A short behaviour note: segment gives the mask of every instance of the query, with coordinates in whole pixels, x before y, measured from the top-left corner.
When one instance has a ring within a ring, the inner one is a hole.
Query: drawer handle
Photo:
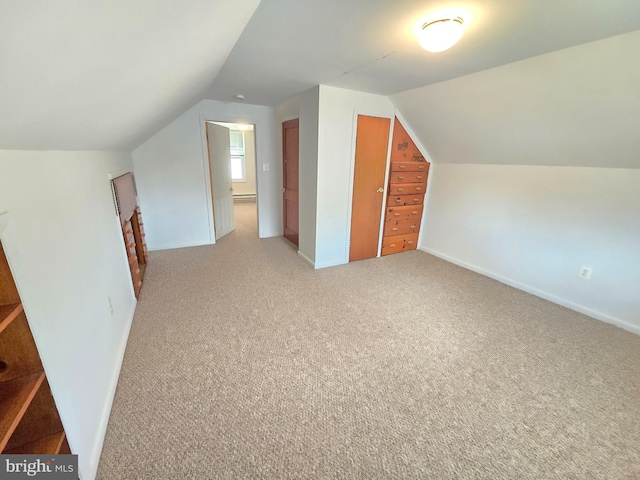
[[[398,179],[403,179],[406,177],[402,176],[398,176]]]
[[[417,179],[421,179],[424,177],[419,175],[418,174]]]
[[[407,241],[408,244],[412,244],[415,242],[413,241]]]
[[[418,167],[419,169],[423,169],[426,167],[423,165],[419,165]]]
[[[405,189],[403,188],[398,188],[398,191],[402,191]]]
[[[416,191],[420,192],[421,190],[422,192],[422,187],[416,187]]]
[[[404,165],[400,165],[399,168],[402,169],[406,168],[406,166]]]
[[[413,211],[412,214],[414,214],[414,215],[418,214],[418,211]]]
[[[140,274],[140,270],[138,267],[135,271],[135,275],[139,275]]]
[[[390,244],[389,247],[395,247],[396,246],[395,242],[394,244]]]
[[[397,231],[398,229],[399,228],[396,227],[392,228],[392,231]]]
[[[394,216],[400,216],[400,213],[394,213]]]

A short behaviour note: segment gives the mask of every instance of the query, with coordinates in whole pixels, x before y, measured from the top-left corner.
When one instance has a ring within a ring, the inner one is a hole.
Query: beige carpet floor
[[[139,479],[640,479],[640,337],[566,309],[418,251],[314,271],[297,256],[295,247],[282,238],[257,239],[254,204],[237,204],[237,229],[215,245],[152,253],[127,348],[99,469],[100,480]]]

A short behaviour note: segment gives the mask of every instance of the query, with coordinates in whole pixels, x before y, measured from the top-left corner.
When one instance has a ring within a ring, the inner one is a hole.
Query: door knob
[[[283,187],[282,189],[282,193],[285,193],[286,189],[286,188]]]
[[[384,189],[381,187],[377,189],[378,194],[379,193],[383,193]]]

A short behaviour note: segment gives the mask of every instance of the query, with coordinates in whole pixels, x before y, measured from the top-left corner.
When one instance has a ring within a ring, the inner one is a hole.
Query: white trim
[[[336,260],[338,261],[317,262],[316,261],[314,269],[320,269],[337,266],[348,264],[340,260]],[[363,259],[366,260],[368,259]]]
[[[207,216],[209,231],[209,244],[216,244],[214,222],[212,206],[213,204],[213,194],[211,180],[210,161],[207,142],[206,122],[211,120],[207,120],[207,115],[199,114],[199,120],[201,136],[201,149],[203,169],[205,184],[205,196],[207,199]],[[168,247],[172,249],[177,247]]]
[[[623,320],[604,313],[562,298],[548,292],[538,289],[501,275],[452,257],[437,251],[423,247],[417,248],[424,252],[435,256],[452,263],[494,279],[500,282],[565,307],[601,321],[608,323],[626,330],[640,336],[640,327]]]
[[[133,170],[130,168],[125,168],[110,172],[108,173],[109,179],[114,179],[128,173],[133,173]]]
[[[309,258],[300,251],[298,249],[298,256],[313,268],[315,269],[316,267],[315,263]]]
[[[91,455],[89,463],[94,474],[97,470],[103,447],[107,428],[116,392],[117,385],[123,362],[126,348],[137,304],[137,301],[134,296],[134,301],[133,306],[129,315],[125,329],[125,334],[122,338],[118,351],[116,368],[114,370],[109,385],[107,398],[109,398],[103,409],[100,420],[96,436],[96,440]]]
[[[149,251],[156,251],[176,249],[180,248],[195,247],[199,246],[212,245],[208,240],[204,242],[193,243],[185,244],[166,244],[158,246],[154,246],[154,248],[149,247]]]
[[[390,171],[390,164],[393,145],[393,138],[395,123],[395,117],[391,118],[388,142],[388,147],[385,170],[385,174],[383,186],[383,197],[379,233],[379,240],[376,258],[381,257],[381,252],[383,239],[386,214],[386,210],[388,197],[388,190]]]

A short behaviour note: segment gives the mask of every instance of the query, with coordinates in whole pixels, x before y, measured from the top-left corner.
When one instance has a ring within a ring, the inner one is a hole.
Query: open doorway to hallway
[[[231,232],[241,223],[244,229],[251,225],[251,229],[258,235],[257,220],[257,199],[255,131],[254,125],[250,124],[208,121],[206,125],[207,139],[211,177],[214,225],[216,240]]]

